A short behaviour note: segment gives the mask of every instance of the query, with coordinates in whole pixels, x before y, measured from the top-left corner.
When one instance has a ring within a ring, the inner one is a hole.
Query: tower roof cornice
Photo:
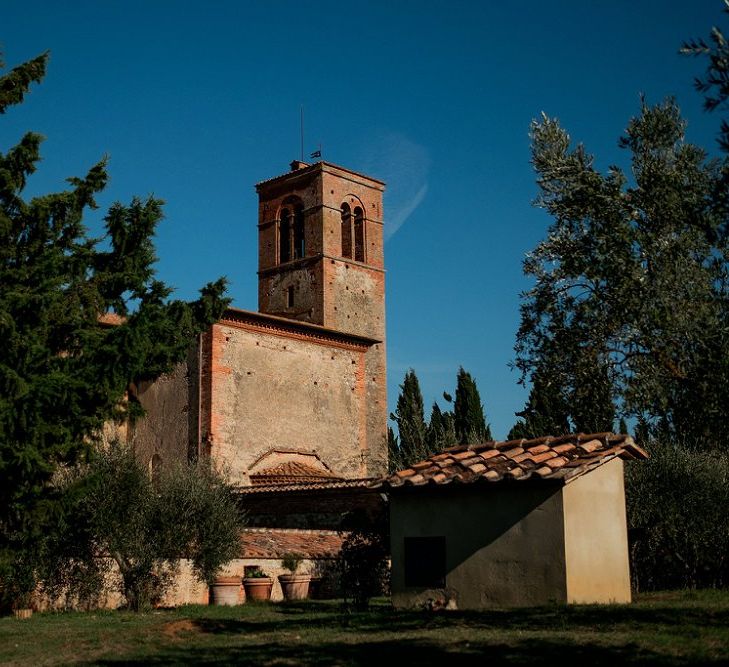
[[[378,179],[326,161],[319,161],[310,165],[294,160],[292,169],[285,173],[257,183],[255,187],[258,193],[280,183],[289,181],[293,179],[306,178],[312,176],[317,173],[332,173],[350,179],[377,190],[384,191],[385,187],[385,183]]]

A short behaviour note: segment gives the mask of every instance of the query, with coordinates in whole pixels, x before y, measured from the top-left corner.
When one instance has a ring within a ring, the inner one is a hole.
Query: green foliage
[[[626,487],[632,576],[636,590],[655,590],[691,587],[729,587],[729,456],[725,453],[703,451],[700,447],[664,442],[652,439],[647,445],[652,457],[648,461],[626,466]]]
[[[0,114],[6,113],[7,108],[22,102],[30,87],[31,83],[39,83],[45,74],[49,54],[47,52],[31,60],[16,67],[0,78]],[[0,69],[4,68],[5,64],[0,56]]]
[[[17,572],[37,556],[38,542],[58,519],[59,500],[50,480],[59,466],[71,465],[88,455],[105,421],[138,415],[138,403],[121,401],[129,384],[153,380],[183,359],[194,337],[220,316],[226,305],[224,279],[207,285],[193,304],[169,299],[171,289],[155,278],[154,229],[163,216],[161,200],[134,198],[129,205],[113,204],[105,218],[105,237],[93,239],[82,222],[86,211],[96,208],[95,197],[107,184],[106,160],[101,160],[82,177],[69,178],[68,190],[24,200],[26,181],[39,164],[41,136],[29,132],[0,159],[0,339],[4,342],[0,350],[0,571]],[[31,83],[43,78],[47,57],[47,53],[0,76],[0,112],[22,101]],[[98,319],[107,312],[122,316],[119,326],[103,326]]]
[[[287,570],[293,575],[298,569],[304,557],[300,554],[295,552],[290,552],[283,555],[281,562],[282,567]]]
[[[490,428],[486,422],[477,386],[471,375],[461,367],[458,372],[454,411],[442,411],[437,402],[433,403],[429,422],[425,421],[422,395],[417,377],[413,369],[407,371],[398,399],[396,412],[389,417],[397,423],[399,436],[395,435],[392,429],[388,427],[388,471],[393,472],[407,467],[447,448],[462,443],[476,443],[491,439]],[[454,399],[445,391],[443,397],[449,404]]]
[[[406,373],[397,402],[396,412],[389,417],[397,423],[399,436],[397,441],[394,441],[395,451],[390,453],[389,465],[391,470],[401,469],[427,457],[426,434],[423,399],[418,379],[413,369],[409,369]]]
[[[252,578],[256,579],[269,578],[269,575],[264,572],[261,568],[255,567],[245,574],[245,578]]]
[[[49,564],[40,573],[49,593],[58,592],[61,586],[76,587],[78,573],[84,573],[83,584],[91,573],[101,574],[108,561],[104,557],[111,557],[118,568],[121,578],[121,590],[129,608],[136,611],[148,609],[170,585],[180,558],[189,558],[197,579],[211,584],[222,565],[238,556],[243,518],[232,490],[221,476],[204,463],[176,465],[162,471],[154,482],[129,449],[115,444],[95,456],[89,465],[70,474],[61,488],[74,498],[64,523],[51,533],[45,551]]]
[[[393,427],[388,426],[387,431],[388,472],[391,473],[400,469],[400,450],[399,439],[392,428]]]
[[[388,563],[389,549],[389,524],[387,510],[374,515],[363,510],[355,510],[347,515],[342,523],[342,529],[346,535],[342,545],[340,556],[342,571],[341,581],[344,600],[356,609],[366,609],[371,598],[385,593],[388,587],[389,573]]]
[[[447,448],[458,444],[455,429],[454,414],[449,411],[443,412],[435,401],[432,408],[429,422],[426,433],[426,442],[429,453],[436,453],[442,451]]]
[[[475,380],[460,366],[457,376],[457,383],[454,406],[454,424],[457,441],[462,444],[472,444],[481,443],[492,439],[490,429],[485,419],[483,408]]]
[[[679,52],[688,55],[707,56],[709,60],[704,78],[697,77],[694,82],[695,87],[704,97],[704,106],[707,111],[721,110],[729,112],[729,43],[720,28],[713,27],[708,42],[701,38],[685,42]],[[725,118],[721,123],[719,141],[720,145],[725,152],[729,152],[729,123]],[[729,0],[724,0],[724,12],[729,14]]]
[[[615,401],[621,414],[642,418],[651,429],[662,423],[671,435],[724,447],[729,437],[725,408],[729,403],[729,248],[720,228],[725,220],[727,192],[722,186],[728,160],[708,160],[703,150],[684,141],[685,124],[673,99],[651,107],[644,103],[638,116],[631,120],[619,145],[631,153],[630,177],[614,166],[603,175],[594,168],[594,160],[581,144],[572,148],[569,136],[556,120],[545,117],[532,125],[532,160],[538,175],[539,196],[535,202],[555,218],[546,239],[525,259],[524,270],[536,283],[523,297],[516,349],[522,380],[542,374],[559,387],[573,424],[580,430],[601,430],[612,427]]]
[[[569,405],[561,390],[547,374],[537,372],[534,377],[531,390],[524,410],[516,414],[521,418],[512,428],[506,438],[511,439],[528,439],[551,435],[557,436],[562,435],[570,431],[569,418]]]
[[[580,356],[579,362],[584,366],[575,368],[575,376],[581,380],[573,386],[571,394],[568,399],[574,432],[591,433],[608,432],[613,430],[616,412],[612,397],[612,388],[607,364],[597,356],[585,353]]]

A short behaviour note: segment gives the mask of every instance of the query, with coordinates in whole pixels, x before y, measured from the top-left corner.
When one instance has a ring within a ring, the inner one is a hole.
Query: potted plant
[[[296,571],[300,565],[303,558],[300,554],[294,553],[288,553],[283,556],[281,563],[283,568],[289,571],[289,574],[279,575],[278,579],[281,586],[282,592],[285,600],[299,600],[308,598],[309,584],[311,580],[311,576],[307,574],[303,575],[296,574]]]
[[[210,588],[212,596],[211,602],[215,605],[222,606],[233,606],[239,604],[240,600],[239,598],[241,583],[241,576],[217,576]]]
[[[254,567],[250,569],[246,568],[245,575],[243,579],[243,584],[247,601],[268,601],[271,596],[271,592],[273,584],[273,579],[266,574],[258,567]]]

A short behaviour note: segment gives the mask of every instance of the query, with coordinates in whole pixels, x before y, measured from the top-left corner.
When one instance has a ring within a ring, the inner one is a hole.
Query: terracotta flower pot
[[[311,575],[303,575],[290,574],[286,575],[279,575],[278,579],[280,583],[283,595],[285,600],[300,600],[308,598],[309,584],[311,580]]]
[[[252,601],[266,601],[270,600],[273,581],[270,577],[247,577],[243,579],[243,584],[245,591],[246,599]]]
[[[22,609],[15,609],[13,612],[15,618],[22,619],[28,619],[32,617],[33,611],[31,608],[24,608]]]
[[[239,597],[241,582],[241,577],[237,576],[217,577],[211,587],[212,599],[212,604],[220,606],[234,606],[239,604]]]

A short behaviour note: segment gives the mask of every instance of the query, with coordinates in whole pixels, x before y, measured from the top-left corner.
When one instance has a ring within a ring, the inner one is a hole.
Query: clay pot
[[[212,604],[220,606],[234,606],[239,604],[239,599],[241,580],[241,576],[228,576],[216,578],[211,588],[212,598]]]
[[[243,579],[243,584],[245,591],[246,599],[250,601],[266,601],[270,600],[273,583],[273,579],[269,577],[247,577]]]
[[[31,608],[24,608],[22,609],[15,609],[13,612],[15,618],[22,619],[28,619],[32,617],[33,611]]]
[[[308,598],[309,584],[311,580],[311,575],[303,575],[290,574],[286,575],[279,575],[278,579],[280,583],[283,595],[285,600],[300,600]]]

